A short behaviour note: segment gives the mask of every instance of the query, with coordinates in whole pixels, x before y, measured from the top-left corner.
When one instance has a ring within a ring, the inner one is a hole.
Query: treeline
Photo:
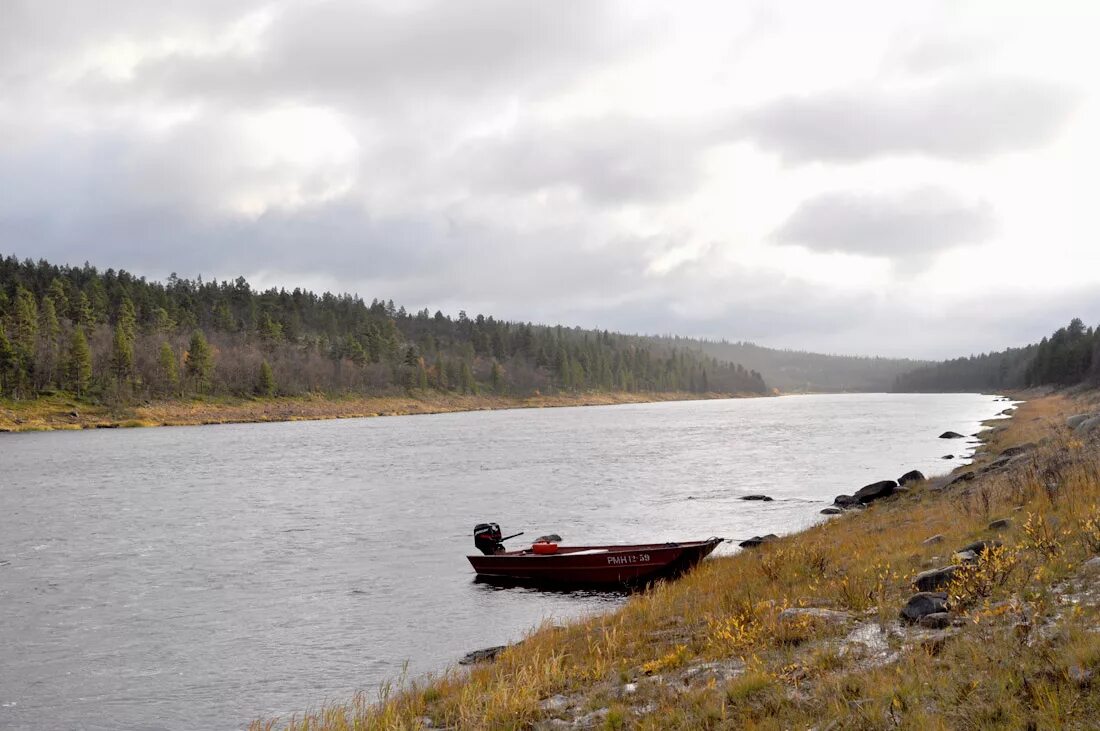
[[[1060,328],[1051,336],[1029,346],[951,360],[917,369],[896,379],[894,390],[905,392],[997,390],[1048,385],[1067,386],[1085,383],[1100,385],[1100,330],[1085,326],[1081,319],[1075,317],[1067,327]]]
[[[381,395],[420,390],[467,393],[486,391],[519,395],[593,390],[764,393],[768,390],[759,373],[687,348],[671,347],[644,337],[599,331],[508,322],[462,312],[455,318],[425,309],[411,314],[391,301],[366,301],[355,295],[276,289],[254,291],[244,278],[224,282],[182,279],[173,275],[165,282],[151,282],[123,271],[57,265],[0,257],[0,397],[27,398],[58,389],[94,399],[125,400],[198,394],[227,395],[315,393]]]

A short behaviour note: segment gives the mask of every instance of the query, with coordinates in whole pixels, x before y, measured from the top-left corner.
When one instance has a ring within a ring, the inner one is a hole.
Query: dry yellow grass
[[[190,425],[331,419],[521,408],[543,408],[725,398],[735,397],[728,394],[667,392],[653,393],[599,392],[518,397],[491,394],[467,395],[422,392],[412,396],[363,397],[356,396],[330,397],[323,395],[268,398],[215,398],[159,401],[145,404],[110,406],[81,401],[69,395],[59,394],[21,401],[0,400],[0,432],[68,429]]]
[[[461,729],[523,729],[547,724],[552,717],[583,718],[585,727],[660,729],[910,728],[915,729],[1090,728],[1100,716],[1100,695],[1089,688],[1100,681],[1100,635],[1095,632],[1100,594],[1073,585],[1082,562],[1100,548],[1100,459],[1096,444],[1075,439],[1061,425],[1078,403],[1061,395],[1028,401],[1008,426],[993,433],[979,469],[1005,448],[1029,441],[1043,442],[1011,467],[940,491],[932,483],[752,551],[708,561],[686,577],[632,598],[621,610],[563,628],[541,627],[490,665],[448,672],[422,685],[407,686],[370,703],[362,697],[294,720],[255,722],[252,728],[320,731],[420,728],[426,724]],[[938,632],[900,625],[897,612],[912,593],[912,576],[929,567],[949,564],[952,550],[976,539],[994,537],[987,523],[1005,516],[1013,523],[995,536],[1006,547],[991,553],[949,587],[954,616],[961,626]],[[780,614],[791,607],[828,608],[843,615]],[[945,536],[940,544],[923,543],[936,533]],[[566,700],[548,706],[551,696]],[[1065,598],[1080,589],[1074,603]]]

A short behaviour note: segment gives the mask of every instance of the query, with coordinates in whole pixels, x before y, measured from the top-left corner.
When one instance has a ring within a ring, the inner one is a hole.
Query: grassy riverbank
[[[595,392],[517,397],[502,395],[458,395],[428,391],[411,396],[363,397],[356,396],[334,397],[320,395],[274,398],[202,398],[160,401],[130,405],[110,405],[80,400],[71,395],[55,394],[24,400],[0,399],[0,432],[183,425],[332,419],[501,409],[607,405],[740,397],[731,394],[674,392]]]
[[[442,727],[468,729],[571,728],[645,729],[844,728],[1085,728],[1100,716],[1100,632],[1100,560],[1089,561],[1100,549],[1100,448],[1064,426],[1069,413],[1100,410],[1096,394],[1078,397],[1046,396],[1025,403],[1007,425],[991,430],[966,482],[940,478],[912,485],[911,490],[757,549],[710,561],[685,578],[633,598],[620,611],[563,627],[543,626],[488,665],[453,670],[425,684],[356,699],[295,720],[255,721],[253,729],[323,730]],[[918,572],[953,564],[952,552],[978,538],[1002,542],[959,571],[947,589],[950,614],[939,629],[901,622],[898,611],[915,591],[911,582]],[[997,459],[1005,449],[1035,443],[1010,461]]]

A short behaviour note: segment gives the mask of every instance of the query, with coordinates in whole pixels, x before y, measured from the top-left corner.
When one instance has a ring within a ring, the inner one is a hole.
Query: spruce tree
[[[265,359],[260,366],[256,389],[258,394],[262,396],[269,397],[274,396],[277,390],[277,386],[272,369],[268,362]]]
[[[463,394],[477,394],[477,385],[468,362],[463,359],[461,366],[460,381]]]
[[[161,381],[164,385],[166,392],[173,393],[177,393],[179,386],[179,376],[176,355],[169,342],[163,342],[160,348],[158,356],[158,368]]]
[[[214,364],[214,355],[202,331],[197,329],[192,334],[186,358],[186,372],[196,391],[201,394],[205,392],[211,384]]]
[[[91,382],[92,374],[92,363],[90,350],[82,327],[77,327],[74,331],[70,345],[66,370],[68,381],[68,387],[79,396],[85,395]]]
[[[127,334],[126,326],[121,319],[116,326],[112,343],[111,368],[119,385],[132,378],[134,362],[133,341],[131,336]]]
[[[490,377],[493,390],[498,393],[502,393],[504,386],[504,376],[502,368],[498,362],[493,361]]]
[[[4,396],[13,395],[14,389],[14,374],[17,361],[16,354],[4,330],[2,324],[0,324],[0,397]]]

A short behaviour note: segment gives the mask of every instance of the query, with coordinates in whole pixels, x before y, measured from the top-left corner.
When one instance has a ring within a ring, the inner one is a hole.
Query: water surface
[[[443,669],[469,650],[515,640],[542,620],[560,621],[617,606],[621,596],[501,590],[475,583],[467,560],[474,523],[495,520],[506,532],[561,533],[568,543],[644,542],[792,532],[822,518],[817,512],[836,495],[914,468],[929,474],[950,470],[968,445],[936,438],[948,428],[969,435],[1005,405],[987,396],[860,394],[466,413],[333,421],[0,435],[0,729],[235,729],[254,718],[303,710],[398,677]],[[741,502],[740,495],[763,492],[775,502]]]

